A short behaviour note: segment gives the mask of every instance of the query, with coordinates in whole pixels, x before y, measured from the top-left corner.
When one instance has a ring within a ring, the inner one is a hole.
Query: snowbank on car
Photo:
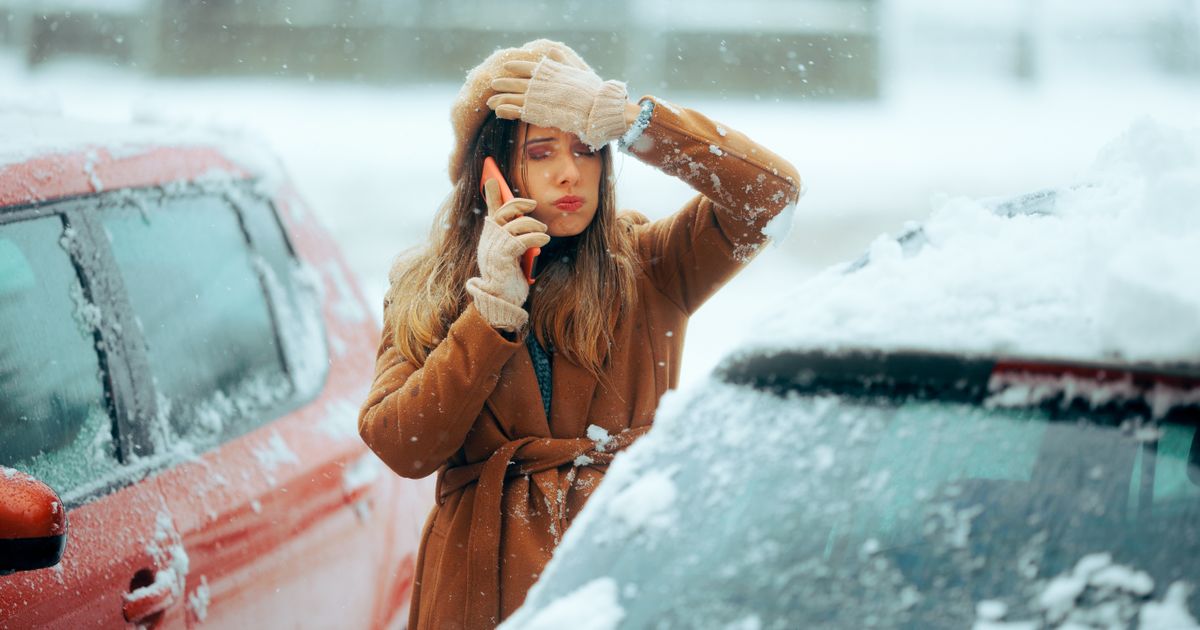
[[[1094,361],[1164,364],[1194,362],[1200,357],[1200,170],[1200,130],[1183,131],[1143,119],[1102,150],[1094,165],[1078,185],[1057,190],[1053,213],[1003,216],[982,201],[960,198],[942,200],[922,229],[927,241],[916,251],[906,250],[896,239],[883,234],[870,247],[868,264],[850,273],[847,265],[834,266],[786,295],[750,332],[742,348],[759,354],[781,348],[834,350],[863,346],[883,350],[921,350]]]

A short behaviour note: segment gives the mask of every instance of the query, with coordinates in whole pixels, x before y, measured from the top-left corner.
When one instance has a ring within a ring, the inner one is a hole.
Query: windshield
[[[1197,466],[1196,408],[1179,409],[1154,424],[1137,417],[1040,408],[1004,409],[935,400],[798,396],[782,397],[714,382],[664,403],[655,431],[614,466],[529,600],[536,605],[567,595],[599,578],[615,581],[625,627],[871,627],[968,627],[977,621],[1114,622],[1123,628],[1148,606],[1162,606],[1170,588],[1178,613],[1187,614],[1180,600],[1200,576],[1200,470]]]

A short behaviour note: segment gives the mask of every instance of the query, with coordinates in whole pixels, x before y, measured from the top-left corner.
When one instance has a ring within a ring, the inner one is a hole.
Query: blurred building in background
[[[738,97],[814,99],[869,99],[879,97],[888,74],[933,69],[940,75],[1004,75],[1034,83],[1060,62],[1110,72],[1128,66],[1191,77],[1200,76],[1200,0],[741,0],[534,0],[0,0],[0,41],[21,54],[30,67],[71,56],[97,57],[156,76],[261,75],[390,83],[455,82],[492,50],[542,36],[562,40],[579,50],[603,76],[626,78],[632,92],[707,92]]]
[[[938,0],[883,0],[890,8],[884,22],[894,40],[888,49],[889,63],[913,71],[928,71],[942,75],[1008,75],[1020,81],[1032,82],[1090,73],[1106,74],[1119,83],[1127,70],[1200,79],[1200,0],[957,0],[951,3]]]
[[[0,34],[6,44],[22,51],[30,67],[74,54],[96,56],[155,75],[269,75],[395,83],[461,80],[465,72],[497,47],[516,45],[539,36],[560,39],[578,50],[603,76],[626,78],[633,91],[677,90],[782,97],[873,98],[879,91],[879,47],[878,0],[748,0],[734,4],[725,1],[545,0],[526,2],[487,0],[0,0],[0,8],[7,16]]]

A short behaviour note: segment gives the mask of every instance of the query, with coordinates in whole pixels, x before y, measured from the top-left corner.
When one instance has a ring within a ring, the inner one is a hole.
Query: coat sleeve
[[[717,123],[699,113],[653,97],[645,97],[655,103],[648,123],[636,137],[623,139],[622,147],[636,158],[686,182],[699,193],[679,211],[669,217],[638,228],[638,251],[652,283],[686,313],[690,314],[746,264],[768,239],[762,230],[785,210],[789,212],[800,197],[801,180],[793,165],[734,130]]]
[[[486,322],[472,303],[450,327],[446,337],[429,355],[424,365],[419,367],[404,359],[394,347],[391,324],[385,324],[377,357],[374,382],[359,415],[358,425],[361,438],[390,468],[403,477],[421,478],[435,471],[461,447],[488,397],[497,385],[502,367],[522,344],[507,340]]]

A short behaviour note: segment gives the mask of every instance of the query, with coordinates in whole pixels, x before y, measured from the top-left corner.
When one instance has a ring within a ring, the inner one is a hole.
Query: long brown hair
[[[393,332],[393,344],[403,358],[421,366],[468,304],[465,281],[478,274],[476,251],[486,212],[486,203],[479,191],[484,156],[493,156],[503,173],[512,174],[513,158],[525,155],[517,143],[519,123],[489,116],[474,139],[455,189],[436,214],[427,244],[404,253],[392,267],[384,317]],[[617,217],[611,148],[607,146],[600,150],[601,168],[598,210],[592,222],[577,238],[574,256],[544,261],[531,294],[531,330],[542,344],[603,380],[618,319],[632,311],[636,300],[636,266],[632,228],[637,219]]]

